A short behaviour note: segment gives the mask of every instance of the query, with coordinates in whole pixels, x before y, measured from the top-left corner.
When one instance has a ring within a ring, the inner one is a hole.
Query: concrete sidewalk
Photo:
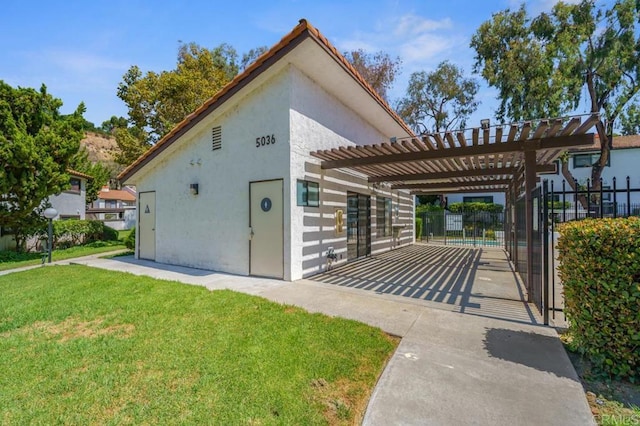
[[[554,329],[512,320],[495,318],[495,305],[490,316],[483,316],[480,312],[466,313],[452,311],[449,305],[443,304],[442,310],[436,303],[384,293],[379,293],[307,280],[293,282],[237,276],[136,260],[129,256],[110,259],[74,259],[72,263],[200,285],[213,289],[226,288],[264,297],[277,302],[296,305],[311,311],[358,320],[381,328],[387,332],[402,337],[401,343],[381,376],[370,401],[363,425],[586,425],[595,424],[579,381]],[[511,310],[515,309],[514,301],[505,301]]]

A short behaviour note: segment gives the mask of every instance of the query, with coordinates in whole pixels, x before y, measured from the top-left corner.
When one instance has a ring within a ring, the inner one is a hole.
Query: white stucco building
[[[136,184],[138,195],[137,257],[165,263],[196,267],[244,275],[265,276],[293,280],[323,271],[327,266],[327,252],[333,247],[339,263],[414,242],[414,198],[406,191],[393,191],[368,183],[365,176],[346,170],[322,170],[319,160],[309,154],[315,150],[336,148],[340,146],[369,144],[411,135],[410,129],[316,29],[303,20],[290,33],[119,175],[123,184]]]
[[[122,190],[110,189],[108,185],[102,187],[95,200],[87,206],[87,219],[102,221],[105,225],[117,230],[128,230],[135,226],[137,217],[136,206],[136,192],[134,188],[125,186]]]

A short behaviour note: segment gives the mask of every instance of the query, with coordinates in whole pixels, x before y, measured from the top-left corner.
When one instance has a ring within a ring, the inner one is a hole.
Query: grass
[[[621,380],[613,380],[593,372],[590,363],[579,354],[569,331],[560,335],[569,357],[580,378],[586,393],[587,400],[599,426],[625,426],[640,425],[640,385]]]
[[[66,249],[54,250],[52,254],[52,261],[64,260],[79,257],[107,252],[117,250],[126,249],[122,242],[117,241],[107,242],[99,241],[82,246],[77,246]],[[0,251],[0,271],[26,266],[41,264],[42,254],[39,252],[25,253],[16,253],[12,251]]]
[[[306,313],[301,309],[226,290],[211,292],[204,288],[74,265],[34,269],[0,277],[0,424],[254,424],[355,424],[360,421],[372,389],[398,342],[378,329],[353,321]]]
[[[128,235],[130,234],[131,230],[119,230],[118,233],[118,241],[124,242]]]

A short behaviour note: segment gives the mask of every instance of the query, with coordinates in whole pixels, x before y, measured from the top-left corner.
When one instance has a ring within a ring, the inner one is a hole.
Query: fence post
[[[544,179],[543,186],[543,195],[542,199],[543,205],[543,218],[542,216],[543,224],[543,263],[544,267],[543,272],[543,315],[544,325],[549,325],[549,274],[550,270],[549,265],[549,236],[548,193],[548,181]]]
[[[628,175],[626,179],[627,187],[627,191],[626,189],[627,197],[627,217],[631,216],[631,212],[630,193],[630,178]]]
[[[616,181],[616,177],[613,177],[613,185],[612,183],[613,189],[613,203],[614,207],[613,216],[615,218],[617,218],[617,207],[618,209],[617,200],[617,194]]]
[[[579,204],[578,195],[578,183],[577,179],[574,178],[575,187],[574,194],[574,207],[575,213],[574,220],[577,220],[578,218],[578,202]]]
[[[591,217],[590,206],[591,208],[591,182],[589,177],[587,180],[587,210],[586,217]]]
[[[562,203],[563,219],[563,223],[566,222],[566,182],[563,178],[562,183],[562,199],[563,205]]]
[[[604,208],[603,199],[603,180],[601,177],[599,180],[600,184],[599,193],[599,202],[600,218],[602,218],[604,217],[603,206]]]
[[[551,184],[551,244],[550,248],[551,266],[550,270],[551,276],[551,300],[552,298],[551,307],[552,317],[555,321],[555,311],[556,307],[555,298],[555,225],[554,204],[555,200],[554,193],[554,183],[552,179]],[[562,208],[564,213],[565,206],[563,202]]]

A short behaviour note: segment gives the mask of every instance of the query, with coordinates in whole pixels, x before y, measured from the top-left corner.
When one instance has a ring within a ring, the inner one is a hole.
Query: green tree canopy
[[[365,80],[383,99],[387,100],[387,92],[392,86],[400,70],[401,62],[399,57],[393,58],[384,52],[368,53],[361,49],[342,53],[343,55],[354,67]]]
[[[556,117],[573,112],[584,100],[588,105],[589,113],[601,113],[601,120],[596,126],[601,145],[600,159],[592,169],[592,179],[597,188],[603,167],[607,164],[609,155],[609,137],[613,132],[616,121],[637,96],[640,85],[640,39],[638,35],[638,26],[640,15],[640,2],[633,0],[617,0],[608,8],[600,8],[591,0],[584,0],[577,4],[557,3],[550,13],[543,13],[533,18],[527,15],[524,5],[516,11],[507,10],[494,14],[492,19],[482,24],[473,37],[471,43],[476,52],[475,70],[493,87],[499,91],[500,106],[497,112],[498,119],[508,118],[514,121],[547,117]],[[570,184],[574,184],[565,163],[563,171]]]
[[[43,84],[39,91],[29,88],[14,88],[0,80],[0,226],[13,229],[18,245],[18,249],[22,248],[25,233],[33,226],[37,226],[40,219],[40,212],[47,202],[49,196],[60,192],[69,186],[69,177],[67,172],[71,159],[78,151],[83,134],[84,117],[84,105],[80,104],[74,113],[64,117],[58,112],[63,103],[49,94]]]
[[[411,75],[406,95],[400,102],[397,109],[400,115],[416,132],[421,133],[425,130],[436,132],[464,129],[468,118],[477,108],[479,103],[475,98],[479,85],[474,79],[464,77],[463,70],[450,62],[444,61],[433,71],[428,73],[424,71],[416,72]]]
[[[128,119],[130,126],[126,129],[115,132],[117,142],[123,154],[117,160],[123,164],[130,163],[166,134],[177,124],[217,92],[238,73],[238,60],[236,51],[230,45],[222,44],[212,49],[202,47],[195,43],[180,44],[178,51],[176,69],[158,73],[151,71],[143,74],[138,66],[132,66],[123,77],[123,81],[119,84],[117,94],[124,101],[128,108]]]

